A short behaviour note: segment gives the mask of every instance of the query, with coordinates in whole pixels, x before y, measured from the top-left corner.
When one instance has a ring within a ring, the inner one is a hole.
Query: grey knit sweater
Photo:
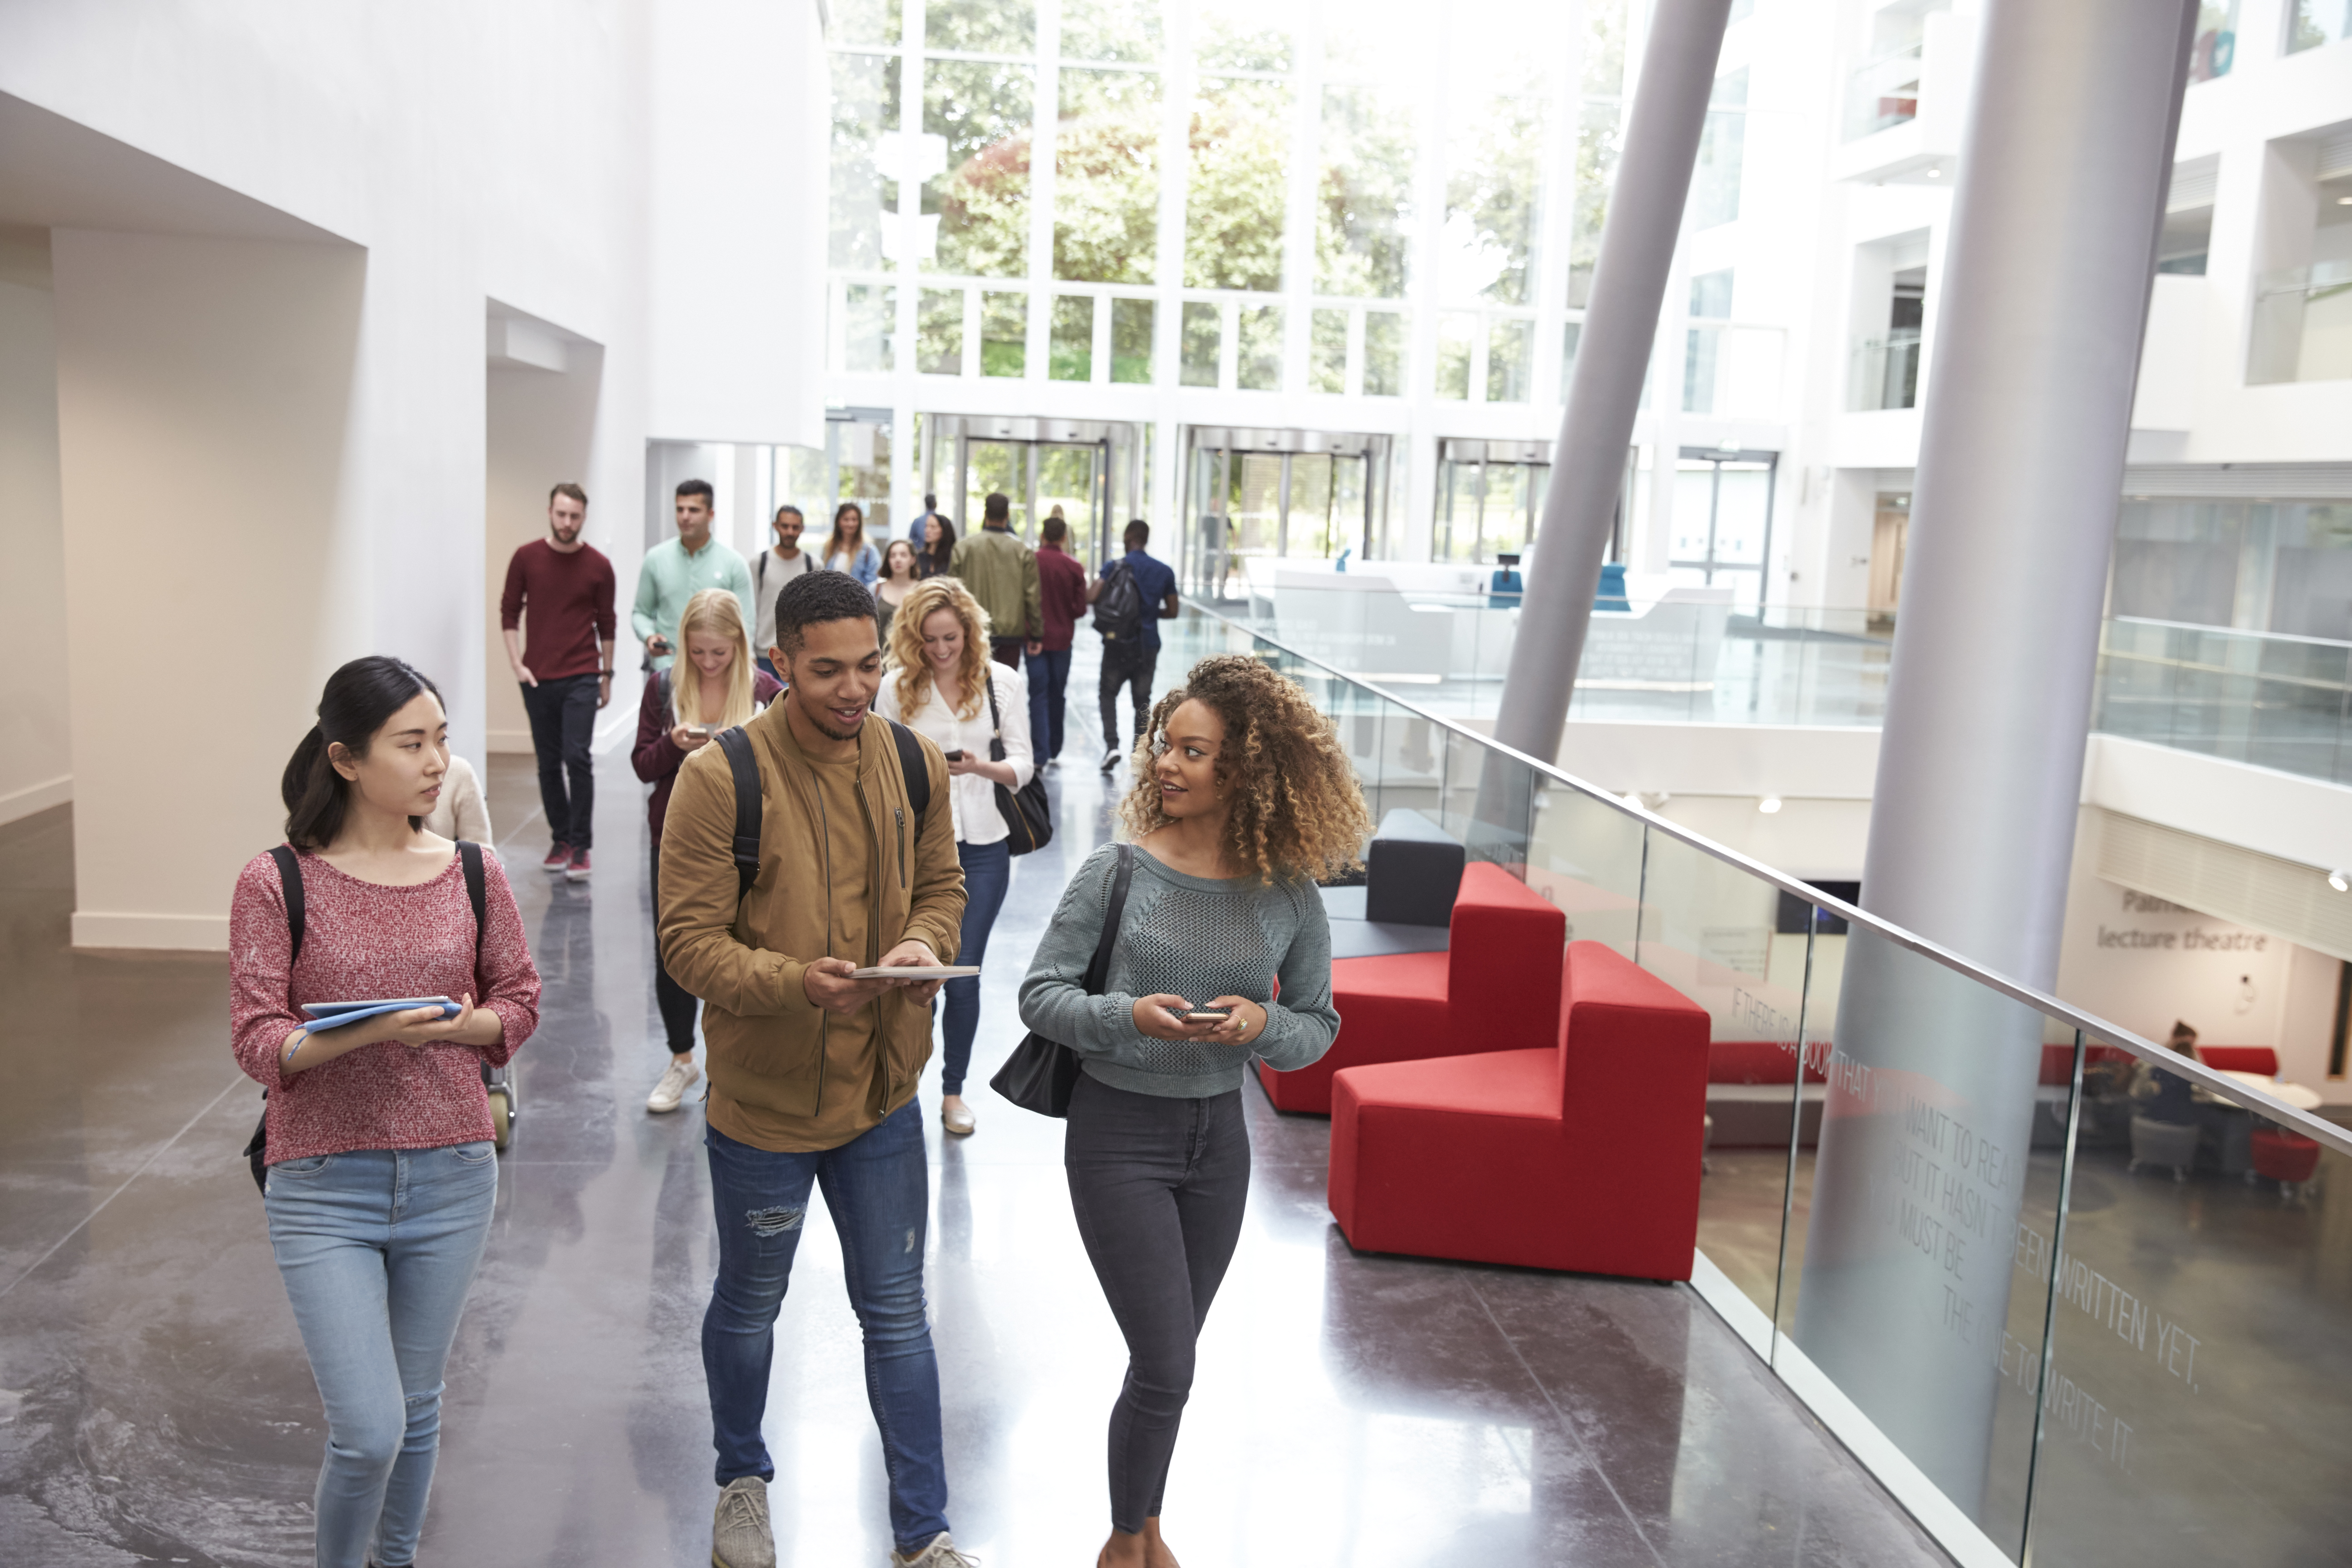
[[[1107,846],[1089,857],[1069,884],[1020,988],[1020,1015],[1030,1028],[1078,1052],[1086,1073],[1116,1089],[1171,1098],[1202,1098],[1237,1089],[1253,1056],[1281,1071],[1311,1064],[1329,1049],[1340,1024],[1332,1004],[1329,931],[1320,892],[1307,878],[1206,879],[1171,870],[1139,847],[1103,995],[1087,995],[1084,977],[1098,942],[1117,868],[1116,849]],[[1138,1031],[1131,1014],[1136,996],[1176,994],[1199,1005],[1229,994],[1266,1005],[1267,1027],[1249,1047],[1155,1039]]]

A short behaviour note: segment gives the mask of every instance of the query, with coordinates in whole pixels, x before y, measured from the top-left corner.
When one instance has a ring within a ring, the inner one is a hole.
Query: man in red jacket
[[[1041,766],[1057,758],[1064,741],[1066,690],[1070,668],[1076,622],[1087,610],[1087,575],[1084,566],[1066,551],[1067,521],[1057,514],[1044,521],[1037,556],[1044,627],[1042,637],[1027,643],[1025,664],[1031,711],[1031,738]]]
[[[588,500],[582,487],[566,481],[550,491],[548,538],[521,545],[510,559],[500,602],[504,642],[530,720],[544,811],[552,842],[543,868],[577,881],[590,877],[593,799],[592,742],[596,712],[610,700],[615,630],[615,576],[610,560],[582,539]],[[527,646],[520,629],[527,607],[530,619]]]

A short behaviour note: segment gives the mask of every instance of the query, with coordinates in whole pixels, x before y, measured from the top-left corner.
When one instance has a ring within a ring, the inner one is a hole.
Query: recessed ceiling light
[[[2352,205],[2352,195],[2347,195],[2336,198],[2336,205]]]
[[[2327,879],[2332,889],[2339,892],[2352,891],[2352,874],[2341,868],[2330,871]]]
[[[1932,179],[1939,178],[1941,172],[1939,168],[1931,167],[1927,172],[1927,177]]]
[[[1778,796],[1767,796],[1759,800],[1758,809],[1761,814],[1771,815],[1780,812],[1784,802]]]

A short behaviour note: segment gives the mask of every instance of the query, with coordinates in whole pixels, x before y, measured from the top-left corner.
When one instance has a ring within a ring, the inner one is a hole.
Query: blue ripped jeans
[[[862,1327],[866,1388],[884,1448],[893,1536],[900,1552],[912,1554],[949,1528],[937,1362],[927,1317],[922,1277],[929,1194],[919,1101],[911,1100],[876,1127],[834,1150],[799,1153],[770,1152],[705,1130],[719,1242],[719,1270],[701,1334],[720,1486],[748,1475],[772,1480],[774,1469],[761,1434],[773,1350],[773,1326],[786,1290],[813,1185],[820,1184],[841,1241],[849,1300]]]
[[[365,1561],[399,1568],[414,1563],[437,1453],[444,1370],[465,1300],[487,1241],[499,1184],[494,1146],[483,1141],[424,1150],[362,1150],[280,1162],[268,1170],[264,1204],[272,1247],[324,1406],[329,1440],[314,1498],[318,1568],[362,1568]]]

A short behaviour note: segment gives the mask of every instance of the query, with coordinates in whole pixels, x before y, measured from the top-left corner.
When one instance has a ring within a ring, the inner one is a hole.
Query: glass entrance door
[[[1214,599],[1241,599],[1250,593],[1254,562],[1334,563],[1345,554],[1366,559],[1377,553],[1389,437],[1329,435],[1318,432],[1197,429],[1192,429],[1183,479],[1189,534],[1180,553],[1190,590]]]
[[[1549,447],[1544,443],[1450,439],[1441,442],[1433,554],[1439,560],[1489,563],[1501,554],[1523,554],[1535,536],[1549,481]]]
[[[1043,522],[1058,510],[1068,527],[1067,549],[1093,569],[1118,552],[1125,520],[1143,516],[1143,478],[1150,461],[1148,428],[1132,423],[926,414],[917,416],[923,491],[936,495],[960,537],[982,525],[987,495],[1000,493],[1007,497],[1012,531],[1034,546]]]
[[[1776,452],[1684,447],[1676,461],[1669,568],[1675,581],[1702,585],[1732,587],[1735,608],[1752,614],[1762,601],[1772,535]]]

